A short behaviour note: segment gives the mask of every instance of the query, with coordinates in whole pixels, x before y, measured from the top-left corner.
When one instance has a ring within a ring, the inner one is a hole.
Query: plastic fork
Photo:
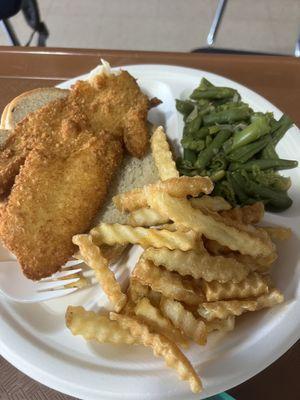
[[[45,301],[67,295],[77,290],[77,288],[65,288],[66,285],[76,282],[80,277],[67,277],[74,274],[82,272],[83,262],[78,260],[71,260],[63,266],[61,271],[39,281],[31,281],[24,276],[17,261],[4,261],[0,262],[0,293],[11,300],[23,303],[32,303]]]

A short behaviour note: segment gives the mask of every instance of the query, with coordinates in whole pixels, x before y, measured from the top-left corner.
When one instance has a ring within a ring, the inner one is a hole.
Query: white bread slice
[[[113,181],[104,206],[94,221],[96,225],[100,222],[113,223],[119,223],[124,224],[127,220],[127,215],[118,211],[111,198],[116,195],[144,185],[156,182],[159,178],[158,171],[155,165],[150,149],[149,149],[147,154],[141,159],[134,158],[127,155],[124,158],[123,164],[117,173]]]
[[[149,149],[148,153],[142,160],[125,155],[122,166],[117,172],[113,181],[104,206],[95,219],[95,224],[101,221],[109,223],[126,223],[127,216],[119,212],[114,205],[111,198],[116,194],[131,190],[136,187],[140,187],[146,184],[154,182],[158,180],[158,172]],[[56,88],[43,88],[29,91],[24,93],[11,101],[5,109],[1,121],[5,126],[13,127],[24,118],[27,114],[36,110],[49,102],[67,95],[68,91]],[[8,130],[0,129],[0,146],[5,140],[9,132]],[[149,131],[152,129],[149,123]]]
[[[65,89],[61,89],[53,87],[46,87],[44,88],[34,89],[23,93],[12,100],[5,108],[2,114],[1,121],[1,129],[13,129],[16,125],[19,122],[26,117],[28,113],[32,112],[40,108],[46,104],[59,98],[63,98],[67,95],[69,91]]]

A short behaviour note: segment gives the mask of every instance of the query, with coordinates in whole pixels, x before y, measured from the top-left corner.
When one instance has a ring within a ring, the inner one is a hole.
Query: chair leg
[[[300,57],[300,34],[297,40],[294,53],[295,57]]]
[[[20,46],[20,43],[13,28],[11,24],[7,19],[4,19],[0,21],[2,28],[4,31],[8,39],[9,43],[10,44],[14,46]]]
[[[223,16],[224,11],[227,3],[227,0],[219,0],[217,8],[215,14],[209,33],[207,37],[207,43],[209,47],[213,45],[221,20]]]

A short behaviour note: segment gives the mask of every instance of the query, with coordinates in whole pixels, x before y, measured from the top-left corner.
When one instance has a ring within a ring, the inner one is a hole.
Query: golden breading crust
[[[27,157],[25,163],[21,168],[7,202],[1,211],[0,230],[0,236],[6,247],[16,255],[27,277],[36,280],[50,275],[58,270],[69,258],[73,254],[75,247],[72,243],[72,236],[79,233],[83,233],[89,229],[96,212],[105,200],[108,185],[113,174],[121,161],[123,152],[121,141],[104,132],[98,135],[90,138],[84,143],[79,144],[73,141],[74,151],[69,147],[68,152],[63,144],[52,149],[44,148],[32,150]]]
[[[52,148],[62,142],[67,148],[69,142],[74,150],[72,142],[77,139],[78,134],[83,131],[89,131],[92,135],[104,130],[108,131],[112,136],[121,137],[129,153],[136,157],[142,157],[146,152],[148,143],[147,122],[147,113],[152,103],[141,91],[134,78],[124,70],[118,75],[101,75],[96,77],[92,86],[88,81],[79,81],[75,84],[66,98],[53,101],[35,112],[30,114],[16,126],[9,136],[0,154],[0,195],[5,195],[9,192],[20,169],[30,151],[41,146]]]

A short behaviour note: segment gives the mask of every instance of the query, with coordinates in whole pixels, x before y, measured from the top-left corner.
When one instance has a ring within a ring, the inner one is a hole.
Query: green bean
[[[278,154],[276,152],[275,147],[271,142],[262,150],[261,157],[265,159],[275,159],[279,158]]]
[[[231,136],[223,145],[222,147],[225,154],[226,154],[227,156],[230,151],[232,146],[233,140],[233,139]]]
[[[188,100],[184,101],[182,100],[176,99],[176,109],[182,114],[186,115],[190,114],[193,110],[194,108],[194,104],[193,102]]]
[[[217,181],[214,188],[213,195],[220,196],[224,198],[230,202],[233,206],[236,206],[237,205],[235,193],[232,186],[228,180],[224,179],[220,180],[222,181]]]
[[[203,122],[205,126],[207,126],[217,124],[222,124],[226,123],[230,124],[241,121],[245,121],[249,120],[251,113],[250,109],[251,108],[242,106],[242,107],[235,108],[231,108],[227,110],[220,111],[208,114],[203,117]]]
[[[190,97],[195,100],[202,99],[218,99],[231,98],[236,92],[234,89],[225,87],[210,87],[204,90],[198,87],[193,92]]]
[[[232,109],[243,107],[245,107],[249,108],[248,104],[247,104],[243,102],[239,102],[227,101],[226,103],[219,105],[216,108],[217,111],[223,111],[227,110]]]
[[[188,149],[184,149],[184,159],[185,161],[189,161],[192,165],[193,164],[196,162],[197,158],[197,154],[192,150]]]
[[[191,170],[195,169],[193,165],[190,161],[186,160],[182,159],[184,158],[178,157],[176,161],[176,165],[177,169],[180,169]]]
[[[212,171],[222,170],[226,170],[228,165],[228,162],[224,153],[220,152],[214,156],[211,161],[209,167]]]
[[[286,192],[274,190],[256,183],[249,179],[242,179],[241,175],[235,174],[234,176],[240,183],[243,189],[248,195],[253,196],[259,199],[263,199],[267,200],[267,208],[271,209],[276,212],[278,211],[282,211],[290,207],[293,201],[287,196]]]
[[[241,204],[243,204],[248,200],[248,196],[243,189],[238,181],[233,174],[227,173],[227,179],[230,184],[232,187],[235,194],[239,200]]]
[[[231,136],[231,132],[224,130],[225,131],[220,131],[214,138],[210,144],[206,147],[206,149],[199,153],[197,160],[195,163],[195,167],[199,169],[204,169],[213,157],[220,149],[225,141]]]
[[[278,174],[276,171],[272,170],[265,170],[253,169],[248,175],[251,179],[258,183],[271,188],[275,190],[283,191],[287,191],[290,188],[291,184],[291,179],[287,177],[284,177]]]
[[[199,139],[205,139],[208,134],[209,136],[209,128],[205,127],[201,127],[199,130],[193,133],[193,137]]]
[[[200,85],[197,87],[201,90],[205,90],[205,89],[214,87],[214,85],[209,81],[205,78],[203,77],[201,80]]]
[[[205,141],[200,139],[195,139],[187,135],[182,138],[181,143],[184,149],[190,149],[188,150],[198,151],[198,152],[204,149],[205,147]]]
[[[200,110],[200,114],[203,116],[204,116],[210,113],[215,111],[215,107],[211,104],[208,105],[208,106]]]
[[[188,123],[186,125],[185,133],[190,134],[192,134],[199,130],[200,127],[202,122],[202,117],[199,113],[195,118]]]
[[[242,146],[252,142],[269,133],[270,131],[270,127],[267,118],[262,116],[263,117],[257,117],[254,122],[253,122],[243,130],[234,134],[233,138],[233,142],[231,150],[232,151]]]
[[[188,123],[192,122],[199,114],[199,111],[197,106],[195,105],[193,108],[193,109],[188,115],[186,118],[185,122]]]
[[[217,133],[221,130],[220,126],[218,126],[214,125],[216,126],[211,126],[208,128],[210,136],[211,135],[213,135]]]
[[[249,161],[248,162],[244,164],[240,163],[234,163],[230,164],[229,170],[232,171],[239,170],[237,169],[242,169],[246,171],[250,171],[255,168],[262,169],[260,170],[270,169],[281,170],[294,168],[298,166],[298,162],[297,161],[281,159],[259,159],[255,160]]]
[[[271,140],[271,136],[267,135],[256,141],[247,145],[241,147],[228,154],[227,157],[230,161],[245,163],[247,161],[269,144]]]
[[[196,102],[196,103],[200,111],[206,108],[211,105],[209,100],[203,99],[201,99]]]
[[[293,124],[293,121],[288,116],[284,114],[279,120],[280,126],[274,133],[272,136],[273,136],[272,143],[275,147],[277,145],[279,141],[280,141],[287,131]]]
[[[212,136],[208,135],[207,137],[206,135],[205,142],[206,147],[210,145],[211,144],[213,140]]]
[[[272,132],[271,130],[272,136],[272,141],[262,152],[262,157],[265,158],[275,159],[278,158],[275,148],[277,144],[282,138],[291,126],[292,126],[293,122],[288,116],[284,114],[280,119],[279,121],[275,121],[276,123],[277,124],[273,123]]]
[[[210,175],[210,179],[214,182],[216,182],[224,178],[225,174],[226,174],[224,170],[219,170],[215,172]]]

